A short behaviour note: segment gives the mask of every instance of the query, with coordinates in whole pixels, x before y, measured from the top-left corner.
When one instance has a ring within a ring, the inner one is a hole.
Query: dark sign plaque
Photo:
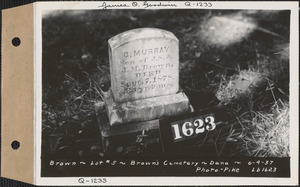
[[[159,125],[161,143],[164,151],[172,150],[172,148],[182,144],[185,142],[194,140],[198,138],[205,137],[207,133],[217,130],[221,126],[225,125],[228,114],[224,109],[215,108],[211,108],[205,110],[197,111],[187,114],[179,116],[173,117],[168,118],[160,120]]]

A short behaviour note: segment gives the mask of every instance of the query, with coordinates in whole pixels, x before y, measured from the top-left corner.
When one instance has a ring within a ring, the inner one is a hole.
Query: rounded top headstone
[[[154,28],[136,28],[138,29],[134,29],[123,32],[109,39],[108,42],[112,50],[127,43],[132,41],[142,39],[146,37],[147,38],[162,38],[174,40],[178,42],[178,40],[176,36],[171,32],[162,29]]]
[[[140,28],[127,31],[119,34],[115,36],[108,41],[111,79],[111,90],[116,102],[124,102],[137,100],[166,95],[174,94],[179,91],[179,41],[173,33],[161,29],[151,28]]]

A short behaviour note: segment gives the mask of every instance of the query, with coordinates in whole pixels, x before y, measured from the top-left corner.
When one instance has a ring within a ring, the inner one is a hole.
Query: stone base
[[[177,93],[175,94],[156,97],[139,100],[120,103],[116,103],[110,90],[104,94],[105,100],[106,108],[110,124],[112,126],[130,123],[149,121],[165,118],[167,117],[179,115],[191,112],[192,108],[186,95],[182,92]]]
[[[128,141],[128,134],[132,140],[132,142],[135,142],[137,133],[138,134],[142,134],[143,131],[150,132],[154,133],[158,138],[159,136],[158,130],[159,126],[159,120],[153,120],[144,122],[132,123],[131,123],[124,125],[111,126],[107,117],[105,109],[105,104],[102,102],[100,102],[95,104],[95,110],[98,123],[101,134],[101,135],[103,150],[106,151],[110,148],[108,147],[115,144],[121,144],[125,141]],[[125,137],[125,140],[121,140],[124,139]]]
[[[122,135],[139,132],[145,130],[147,130],[158,129],[159,125],[159,120],[153,120],[145,122],[133,123],[129,123],[125,125],[115,126],[111,126],[107,117],[105,114],[105,108],[102,102],[100,102],[95,104],[95,108],[97,116],[99,127],[100,128],[102,137],[106,137]]]

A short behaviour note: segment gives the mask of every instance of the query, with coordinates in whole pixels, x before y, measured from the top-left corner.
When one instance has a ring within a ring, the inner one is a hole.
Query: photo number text
[[[179,121],[172,122],[171,125],[173,134],[173,141],[175,142],[179,142],[189,138],[193,138],[197,136],[199,134],[201,134],[207,131],[213,131],[216,127],[215,119],[215,115],[212,113],[206,115],[200,116]]]

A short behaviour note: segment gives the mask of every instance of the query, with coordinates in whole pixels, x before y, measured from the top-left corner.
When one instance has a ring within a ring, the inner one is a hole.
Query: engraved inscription
[[[124,52],[124,56],[125,58],[130,57],[134,57],[144,55],[148,55],[157,54],[164,53],[168,52],[169,48],[169,46],[167,47],[159,47],[147,49],[138,50],[134,50],[134,51],[130,53],[128,52]]]
[[[124,59],[121,60],[121,64],[124,65],[121,70],[121,73],[126,74],[134,74],[135,81],[129,81],[121,80],[121,86],[123,89],[123,94],[132,93],[134,92],[139,93],[147,92],[154,89],[168,89],[174,85],[173,83],[174,79],[170,71],[166,72],[162,70],[173,67],[173,64],[168,60],[172,60],[172,56],[168,52],[171,46],[165,46],[159,47],[146,49],[142,49],[124,52]],[[139,58],[142,56],[148,56],[146,57]]]
[[[176,93],[179,89],[179,67],[178,40],[161,37],[159,32],[157,38],[152,37],[147,38],[147,34],[142,38],[138,40],[134,40],[120,46],[112,51],[112,60],[111,64],[113,73],[112,78],[113,82],[112,87],[113,93],[116,99],[120,101],[124,101],[140,99]]]

